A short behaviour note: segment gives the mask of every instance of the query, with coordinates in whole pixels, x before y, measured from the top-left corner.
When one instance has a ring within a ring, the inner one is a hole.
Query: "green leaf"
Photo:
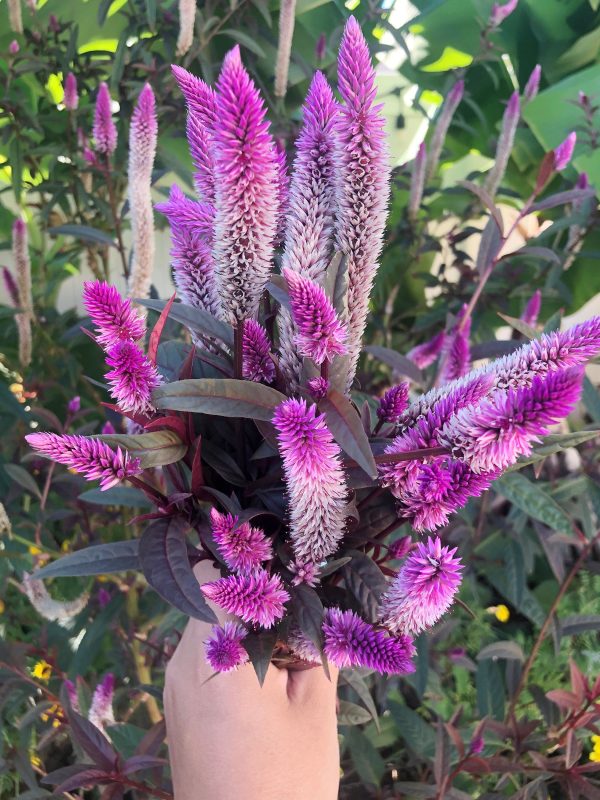
[[[184,522],[176,518],[169,518],[152,521],[142,535],[139,545],[139,556],[141,568],[148,582],[162,598],[179,610],[191,617],[213,623],[217,621],[215,614],[207,604],[190,564]]]
[[[385,773],[385,763],[377,750],[365,735],[359,730],[353,727],[348,729],[344,736],[344,740],[350,750],[353,765],[357,772],[361,780],[366,786],[379,787]]]
[[[568,535],[572,535],[573,529],[570,519],[563,509],[553,500],[551,496],[538,485],[532,482],[518,471],[505,474],[493,484],[495,490],[504,496],[518,508],[523,511],[529,516],[544,523],[554,530],[562,532]]]
[[[586,409],[592,418],[596,423],[600,423],[600,394],[589,378],[585,375],[583,385],[583,393],[582,398]]]
[[[49,228],[49,233],[55,235],[64,235],[73,237],[85,241],[108,246],[116,247],[116,243],[113,237],[105,232],[86,225],[70,224],[61,225]]]
[[[164,385],[156,389],[153,396],[156,408],[209,414],[227,417],[242,417],[267,421],[271,421],[275,408],[287,398],[274,389],[254,382],[234,379],[210,379],[189,379]]]
[[[349,551],[348,555],[352,555],[352,560],[340,570],[347,588],[357,600],[366,618],[373,622],[377,621],[379,609],[379,603],[381,596],[387,587],[387,581],[380,569],[369,556],[358,551]]]
[[[394,373],[399,375],[406,376],[419,385],[423,385],[424,378],[421,372],[412,361],[394,350],[385,347],[372,345],[363,348],[365,352],[369,353],[379,360],[391,367]]]
[[[271,660],[278,634],[274,631],[268,631],[264,630],[259,633],[251,633],[243,639],[243,647],[247,652],[261,686],[263,685]]]
[[[319,410],[326,414],[327,427],[337,442],[348,455],[371,477],[377,477],[377,468],[368,439],[362,424],[361,418],[349,400],[336,390],[332,389],[327,396],[319,402]]]
[[[424,759],[433,759],[435,752],[436,736],[433,727],[425,722],[421,716],[396,700],[390,699],[389,708],[400,735],[411,750],[420,757]]]
[[[312,588],[303,584],[290,588],[291,602],[292,611],[299,628],[317,648],[322,653],[322,628],[324,613],[324,609],[321,601],[316,591]]]
[[[141,492],[133,487],[121,486],[116,486],[106,490],[96,489],[88,490],[79,495],[79,500],[85,502],[96,505],[107,506],[118,506],[132,508],[150,507],[152,505],[150,500]]]
[[[124,448],[131,456],[140,459],[142,469],[167,465],[181,460],[187,451],[187,447],[175,432],[170,430],[162,430],[155,432],[131,435],[121,434],[103,434],[95,437],[112,446]]]
[[[527,338],[531,340],[538,338],[539,335],[535,328],[528,325],[528,324],[517,318],[506,315],[500,312],[497,312],[500,317],[504,320],[512,327]]]
[[[157,7],[156,0],[145,0],[146,10],[146,16],[148,24],[151,31],[154,31],[156,24],[156,9]]]
[[[34,479],[27,470],[20,466],[15,464],[3,464],[3,468],[4,470],[12,480],[31,493],[39,499],[41,499],[41,493]]]
[[[234,337],[233,330],[230,325],[217,319],[207,312],[197,308],[180,303],[173,303],[168,318],[183,325],[192,332],[197,334],[216,338],[232,348],[234,343]],[[161,312],[169,301],[157,300],[135,299],[138,304],[156,311]]]
[[[128,540],[91,546],[67,555],[45,566],[33,574],[36,579],[45,578],[85,576],[98,575],[131,570],[139,570],[140,566],[138,556],[139,540]]]
[[[571,447],[575,447],[585,442],[600,436],[600,430],[585,430],[564,434],[551,434],[543,438],[542,444],[535,448],[530,456],[519,460],[509,471],[517,470],[540,461],[549,456]]]
[[[600,615],[571,615],[560,620],[560,633],[564,636],[571,636],[591,631],[596,631],[600,630]]]
[[[371,721],[372,717],[370,713],[364,707],[348,701],[343,700],[339,700],[337,719],[339,725],[353,726],[365,724]]]
[[[257,42],[255,38],[241,30],[230,28],[220,30],[220,35],[225,35],[242,45],[254,53],[260,58],[266,58],[266,54],[262,47]]]
[[[524,663],[525,656],[520,645],[514,641],[506,640],[492,643],[483,647],[477,655],[477,661],[487,659],[498,660],[496,659],[517,660]]]
[[[476,678],[477,704],[480,717],[489,716],[497,720],[502,720],[504,716],[505,695],[501,672],[497,663],[488,659],[479,661]]]

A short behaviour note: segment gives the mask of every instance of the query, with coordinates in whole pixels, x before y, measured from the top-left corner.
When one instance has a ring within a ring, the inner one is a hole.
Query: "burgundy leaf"
[[[161,335],[176,297],[176,293],[174,293],[161,312],[149,338],[148,352],[147,353],[149,360],[154,364],[156,364],[156,356]]]
[[[129,775],[142,770],[165,766],[168,762],[164,759],[145,754],[138,755],[134,755],[126,761],[122,768],[122,773],[125,775]]]

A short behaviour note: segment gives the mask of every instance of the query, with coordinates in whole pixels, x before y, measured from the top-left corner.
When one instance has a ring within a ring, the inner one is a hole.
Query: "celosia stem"
[[[524,664],[517,687],[511,699],[506,716],[507,721],[513,717],[518,700],[526,685],[530,672],[545,638],[553,622],[555,614],[563,598],[574,579],[582,567],[586,559],[600,538],[600,531],[591,540],[587,541],[560,587],[548,611],[547,615],[529,655]]]
[[[244,328],[244,320],[242,319],[235,325],[234,332],[234,377],[237,379],[243,379],[243,350]]]
[[[168,498],[159,491],[144,481],[135,476],[127,476],[127,479],[132,485],[139,489],[154,502],[163,505],[167,504]]]
[[[448,455],[448,450],[443,447],[435,447],[431,448],[424,448],[398,453],[386,453],[374,456],[376,464],[386,464],[395,463],[403,461],[418,460],[425,458],[443,455]]]
[[[123,241],[121,221],[117,211],[116,201],[111,171],[110,157],[107,153],[103,171],[105,176],[110,207],[116,234],[118,250],[121,258],[124,279],[129,279],[129,270]]]

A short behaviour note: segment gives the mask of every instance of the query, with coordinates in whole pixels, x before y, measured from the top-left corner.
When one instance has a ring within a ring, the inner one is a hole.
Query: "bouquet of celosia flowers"
[[[338,72],[339,103],[323,75],[317,72],[310,87],[290,179],[284,154],[270,134],[264,105],[235,48],[227,54],[215,90],[181,68],[174,69],[188,106],[187,130],[200,200],[191,200],[177,186],[159,208],[171,224],[173,269],[179,302],[143,301],[144,306],[161,312],[143,350],[147,320],[113,288],[100,282],[85,285],[85,304],[109,368],[105,378],[116,410],[128,420],[128,434],[87,436],[34,433],[26,438],[36,451],[100,483],[104,490],[126,480],[157,507],[155,512],[136,518],[146,525],[140,540],[92,546],[46,567],[37,575],[84,575],[139,568],[159,595],[190,616],[215,622],[206,597],[236,619],[214,630],[206,645],[206,656],[215,671],[228,671],[250,659],[261,679],[269,662],[368,667],[387,674],[412,671],[413,636],[433,626],[452,603],[464,570],[456,551],[431,533],[447,524],[450,515],[485,490],[574,408],[580,393],[583,364],[600,351],[599,317],[562,333],[543,334],[487,366],[468,372],[470,307],[464,308],[447,332],[412,350],[405,361],[408,377],[438,361],[437,377],[430,392],[411,400],[408,382],[390,387],[382,396],[357,408],[351,393],[381,248],[388,200],[389,172],[382,118],[375,100],[374,73],[365,41],[355,20],[350,18],[341,43]],[[192,566],[206,558],[218,565],[222,577],[199,587]],[[569,141],[544,161],[545,179],[566,160]],[[192,342],[163,340],[166,322],[183,325]],[[424,538],[392,537],[405,522]]]

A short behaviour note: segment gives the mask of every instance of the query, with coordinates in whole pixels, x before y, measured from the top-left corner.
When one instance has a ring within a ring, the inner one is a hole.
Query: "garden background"
[[[3,286],[0,290],[0,487],[0,654],[0,797],[50,797],[44,775],[82,759],[81,744],[61,713],[60,691],[65,679],[75,681],[84,710],[97,684],[115,674],[114,721],[101,721],[106,734],[124,756],[165,757],[161,696],[164,669],[186,619],[155,595],[136,572],[48,582],[54,606],[32,604],[23,591],[23,574],[86,545],[135,536],[129,519],[143,512],[136,491],[118,487],[102,495],[77,476],[33,458],[22,438],[34,425],[60,430],[67,416],[71,432],[96,433],[107,421],[119,428],[118,414],[99,412],[102,357],[82,330],[81,288],[84,280],[104,276],[124,287],[130,252],[127,170],[129,121],[136,98],[147,80],[157,96],[159,134],[153,189],[155,202],[165,198],[174,179],[192,191],[192,166],[185,139],[185,108],[169,64],[178,63],[212,83],[227,50],[239,43],[244,61],[267,100],[274,133],[291,153],[309,80],[316,67],[335,79],[337,46],[348,14],[355,14],[378,62],[378,82],[395,170],[386,243],[370,314],[369,351],[360,365],[360,389],[383,390],[397,374],[424,386],[428,379],[402,357],[416,344],[433,338],[472,296],[494,246],[494,214],[514,222],[533,190],[543,156],[575,129],[578,138],[573,161],[548,186],[532,213],[522,214],[478,302],[472,329],[473,359],[501,355],[513,344],[593,313],[600,290],[600,238],[594,193],[578,194],[584,172],[591,187],[600,186],[600,12],[598,0],[522,0],[497,28],[488,26],[492,4],[484,0],[297,2],[288,91],[282,98],[272,91],[280,9],[276,0],[207,0],[196,8],[193,40],[182,53],[179,4],[157,0],[0,2],[0,265],[15,267],[11,230],[16,217],[26,220],[33,279],[32,362],[21,364],[14,304]],[[467,548],[469,569],[461,591],[461,605],[428,636],[419,637],[416,674],[387,681],[364,672],[343,674],[340,688],[341,798],[600,797],[596,720],[600,715],[599,587],[600,475],[595,429],[600,428],[600,402],[593,365],[588,372],[581,409],[537,459],[506,475],[454,519],[443,536]],[[508,97],[526,86],[537,63],[542,67],[539,92],[525,101],[508,164],[493,198],[477,189],[491,172]],[[100,82],[109,85],[120,138],[108,168],[85,157]],[[424,139],[431,153],[451,89],[463,79],[464,93],[450,120],[439,159],[415,205],[411,179],[419,146]],[[157,212],[153,295],[164,299],[172,294],[167,221]],[[168,796],[168,771],[156,762],[118,790],[131,797]],[[64,81],[71,71],[78,82],[78,107],[65,109]],[[534,290],[542,292],[539,322],[521,319]],[[211,464],[231,479],[232,463]]]

